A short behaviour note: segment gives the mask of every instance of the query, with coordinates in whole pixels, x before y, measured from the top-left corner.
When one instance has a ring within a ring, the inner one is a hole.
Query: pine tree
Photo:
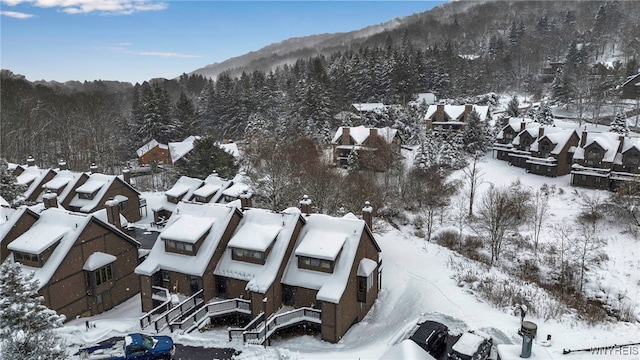
[[[354,148],[353,147],[348,155],[347,160],[347,170],[350,172],[356,172],[360,170],[360,161],[358,151]]]
[[[19,202],[22,195],[27,190],[26,186],[22,184],[18,184],[16,181],[16,176],[14,176],[12,171],[8,168],[8,164],[5,159],[0,158],[0,197],[4,198],[9,204],[19,205]]]
[[[54,311],[41,304],[43,297],[38,294],[38,282],[34,278],[33,272],[22,271],[20,263],[15,263],[8,259],[0,267],[0,328],[0,353],[5,360],[32,359],[55,360],[67,358],[62,341],[51,329],[61,327],[65,317],[58,315]]]
[[[488,144],[486,127],[485,123],[481,121],[478,113],[474,109],[469,116],[464,129],[462,133],[462,137],[466,152],[474,156],[482,156],[486,152]]]
[[[542,102],[538,111],[536,115],[535,120],[539,123],[543,125],[553,125],[554,123],[553,114],[550,107],[547,102]]]
[[[620,112],[617,112],[613,120],[610,125],[610,132],[621,134],[626,136],[629,132],[629,128],[625,118]]]
[[[508,116],[513,117],[518,117],[519,115],[519,102],[518,97],[514,95],[509,102],[507,106],[506,112]]]
[[[234,157],[219,146],[219,144],[212,136],[206,136],[194,141],[193,149],[185,158],[183,164],[179,170],[180,174],[191,177],[203,179],[215,171],[221,177],[227,179],[231,179],[237,174],[239,167]]]

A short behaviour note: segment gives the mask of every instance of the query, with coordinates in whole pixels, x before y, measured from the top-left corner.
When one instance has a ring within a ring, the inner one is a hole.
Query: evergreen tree
[[[52,330],[62,326],[65,318],[41,304],[43,297],[38,294],[38,282],[34,278],[33,272],[22,271],[20,263],[15,263],[8,259],[0,267],[0,328],[0,352],[2,358],[8,360],[28,359],[57,360],[67,359],[62,342]]]
[[[353,147],[348,155],[347,160],[347,170],[350,172],[358,172],[360,169],[360,161],[358,151],[354,148]]]
[[[565,75],[564,71],[560,68],[559,68],[552,83],[552,98],[556,101],[563,104],[568,104],[569,102],[571,90],[571,82],[569,76]]]
[[[465,127],[462,133],[462,138],[466,152],[474,156],[482,156],[486,152],[488,145],[486,124],[480,120],[479,114],[474,109],[468,117]]]
[[[543,125],[553,125],[554,123],[553,114],[550,107],[547,102],[542,102],[538,111],[535,118],[536,122],[537,122]]]
[[[227,179],[231,179],[237,174],[239,167],[234,157],[222,148],[214,138],[210,136],[206,136],[195,140],[193,146],[193,150],[189,152],[179,170],[179,174],[191,177],[203,179],[215,172],[221,177]]]
[[[520,113],[519,112],[519,101],[516,95],[514,95],[510,100],[507,106],[506,112],[509,117],[518,117]]]
[[[610,132],[621,134],[626,136],[629,132],[629,128],[625,118],[620,112],[617,112],[613,120],[610,125]]]
[[[181,92],[178,100],[175,105],[173,117],[174,117],[173,123],[178,126],[175,132],[175,135],[179,140],[191,135],[200,134],[200,126],[198,117],[193,103],[185,93]]]
[[[21,197],[27,189],[26,185],[22,184],[18,184],[16,181],[16,176],[13,175],[13,171],[8,168],[8,164],[5,159],[0,158],[0,197],[4,198],[9,204],[18,205]]]

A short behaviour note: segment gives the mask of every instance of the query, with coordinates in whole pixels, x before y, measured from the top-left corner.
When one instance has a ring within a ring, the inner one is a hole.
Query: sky
[[[67,81],[115,80],[135,83],[159,77],[174,78],[207,65],[235,57],[290,38],[325,33],[346,32],[385,22],[392,19],[426,11],[446,1],[242,1],[209,1],[97,0],[0,0],[0,67],[25,76],[28,80]]]

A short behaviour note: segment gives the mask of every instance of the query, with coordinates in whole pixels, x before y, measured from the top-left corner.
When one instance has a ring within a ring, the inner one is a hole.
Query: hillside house
[[[540,126],[538,137],[530,148],[531,154],[526,161],[527,167],[527,171],[535,174],[553,177],[565,175],[570,173],[573,160],[573,155],[576,149],[579,144],[580,138],[576,131],[571,129],[567,130],[550,127],[544,127]]]
[[[63,200],[61,205],[68,210],[87,214],[92,213],[105,208],[105,204],[107,200],[114,200],[118,202],[121,212],[129,222],[134,222],[141,219],[140,208],[140,193],[136,190],[128,183],[118,176],[98,173],[91,173],[83,184],[72,190],[67,197]]]
[[[53,193],[44,199],[53,201],[39,215],[25,208],[16,213],[9,229],[2,228],[0,241],[5,252],[2,257],[10,256],[13,260],[22,264],[24,271],[32,271],[39,283],[38,293],[44,297],[43,305],[71,319],[80,316],[91,316],[109,310],[138,293],[138,279],[133,271],[138,262],[138,242],[121,231],[117,226],[107,223],[92,215],[70,212],[55,207],[57,199]],[[111,201],[106,205],[108,209],[101,210],[110,220],[119,215],[118,203]]]
[[[500,160],[508,161],[511,152],[515,148],[513,144],[514,139],[526,128],[527,122],[525,118],[510,118],[498,133],[496,136],[496,141],[493,145],[493,155]]]
[[[192,135],[180,142],[169,142],[168,146],[172,164],[177,165],[193,148],[195,140],[200,139],[200,137]]]
[[[217,201],[223,203],[229,203],[240,200],[243,195],[250,192],[249,180],[247,176],[243,173],[239,173],[232,179],[230,184],[227,188],[222,191],[222,197]]]
[[[296,308],[310,307],[322,310],[321,334],[323,341],[338,342],[352,325],[362,320],[372,306],[378,295],[380,284],[380,249],[370,230],[370,208],[363,209],[363,214],[368,221],[362,220],[350,213],[341,218],[320,214],[310,214],[302,203],[305,224],[295,244],[293,255],[289,258],[282,280],[282,300],[284,305]]]
[[[203,203],[214,203],[221,202],[223,196],[223,192],[231,186],[233,185],[233,181],[225,180],[221,178],[215,173],[209,175],[203,182],[202,186],[194,191],[191,200],[192,201]]]
[[[25,201],[30,202],[35,202],[40,194],[43,184],[51,180],[57,173],[51,169],[43,169],[36,166],[34,162],[28,161],[29,166],[18,165],[14,170],[14,175],[16,175],[16,183],[26,186],[26,189],[22,196]]]
[[[491,118],[488,106],[482,106],[469,104],[463,105],[453,105],[438,104],[434,105],[430,105],[428,108],[424,118],[426,131],[439,131],[451,129],[455,131],[459,131],[463,130],[470,114],[475,110],[478,114],[480,118],[480,121],[486,121]]]
[[[159,300],[154,295],[153,286],[168,289],[175,293],[191,295],[203,290],[204,300],[212,299],[220,292],[217,288],[213,273],[223,254],[231,237],[242,217],[240,210],[234,206],[219,204],[208,204],[179,202],[176,206],[164,229],[160,234],[148,256],[134,271],[140,276],[140,289],[142,300],[142,311],[149,311],[158,305]]]
[[[620,86],[621,90],[620,97],[622,99],[640,99],[640,73],[633,75],[628,77]]]
[[[538,123],[533,122],[525,124],[524,129],[517,134],[513,139],[511,143],[512,146],[509,152],[507,161],[508,161],[510,165],[527,169],[527,161],[531,155],[531,146],[537,139],[537,137],[544,131],[539,129],[543,126]]]
[[[168,145],[158,143],[154,138],[147,143],[136,150],[139,165],[148,165],[153,163],[158,164],[172,164],[172,161]]]
[[[398,130],[387,127],[381,128],[367,128],[363,126],[356,127],[339,127],[331,141],[334,163],[338,166],[347,167],[349,155],[353,152],[357,152],[361,158],[367,154],[373,153],[372,157],[382,154],[376,154],[376,150],[381,146],[377,144],[383,143],[388,145],[394,154],[400,154],[400,150],[402,141]]]
[[[252,318],[264,311],[267,317],[274,313],[282,307],[282,285],[280,281],[283,275],[286,264],[292,253],[294,244],[305,222],[298,208],[291,208],[279,213],[263,209],[247,208],[243,206],[242,219],[238,225],[215,269],[216,294],[217,298],[243,298],[251,301],[251,308]]]
[[[41,191],[36,200],[39,203],[43,201],[43,195],[46,193],[55,193],[58,197],[58,202],[62,203],[80,186],[85,183],[89,176],[87,173],[78,172],[74,172],[67,170],[59,170],[52,179],[42,185]]]

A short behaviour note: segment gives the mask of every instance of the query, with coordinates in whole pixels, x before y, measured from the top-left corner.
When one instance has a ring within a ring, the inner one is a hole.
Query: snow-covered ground
[[[353,326],[339,343],[333,344],[320,340],[319,336],[303,336],[273,341],[270,347],[243,345],[238,341],[229,342],[226,327],[183,335],[171,334],[177,343],[209,347],[233,347],[241,351],[240,359],[378,359],[392,346],[402,340],[421,316],[436,320],[448,325],[451,330],[459,333],[471,328],[483,330],[493,336],[495,342],[521,344],[521,338],[516,334],[520,324],[520,316],[495,308],[478,298],[469,290],[457,286],[448,263],[452,259],[470,262],[450,250],[415,236],[412,227],[397,229],[378,222],[374,227],[374,234],[382,249],[383,266],[382,289],[376,304],[364,320]],[[562,356],[563,349],[577,349],[640,342],[640,323],[612,322],[591,326],[571,318],[545,320],[527,316],[538,325],[538,339],[545,340],[548,333],[552,335],[552,345],[546,348],[554,359],[638,359],[640,355],[639,347],[607,356],[597,356],[585,351]],[[613,294],[625,294],[625,298],[635,302],[635,314],[640,316],[640,242],[621,232],[613,223],[606,228],[608,263],[590,277],[586,287],[595,291],[600,287]],[[564,194],[554,197],[550,203],[552,216],[547,225],[568,219],[579,211],[579,198],[569,184],[569,176],[550,178],[527,174],[523,169],[511,167],[505,162],[493,159],[488,155],[480,164],[483,174],[481,190],[486,190],[490,184],[505,185],[516,179],[536,190],[544,183],[564,189]],[[111,311],[91,318],[72,320],[59,330],[70,345],[70,350],[114,336],[139,331],[140,300],[137,296]],[[143,193],[150,210],[161,197],[162,193]],[[151,221],[147,217],[139,222],[139,226],[147,226]],[[86,331],[85,324],[86,319],[94,326]],[[542,236],[543,241],[551,234],[546,229]]]

